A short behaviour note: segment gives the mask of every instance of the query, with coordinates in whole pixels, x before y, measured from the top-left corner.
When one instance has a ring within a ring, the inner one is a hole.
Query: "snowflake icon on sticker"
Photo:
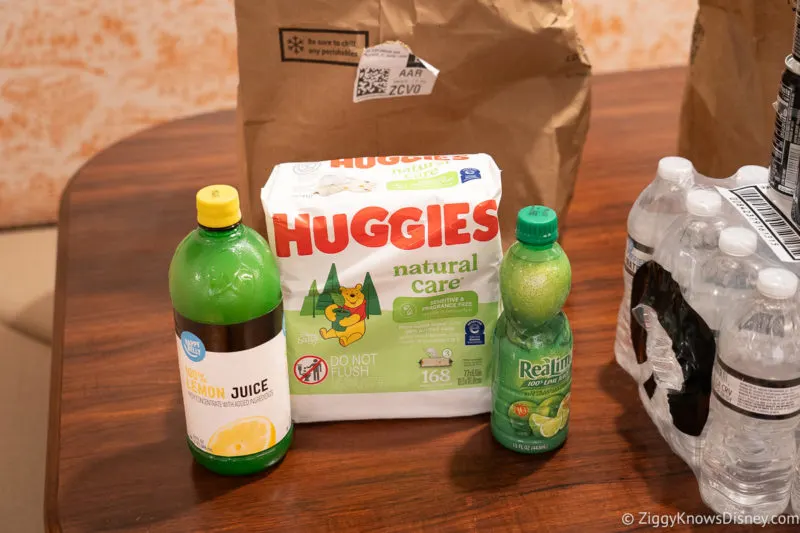
[[[290,51],[296,54],[298,54],[303,51],[304,47],[304,43],[302,39],[297,36],[291,36],[287,41],[287,46]]]

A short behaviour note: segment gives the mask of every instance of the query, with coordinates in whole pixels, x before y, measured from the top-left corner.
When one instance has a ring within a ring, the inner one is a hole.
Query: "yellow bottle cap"
[[[212,185],[203,188],[196,193],[197,220],[200,225],[210,228],[224,228],[239,223],[242,217],[237,189],[228,185]]]

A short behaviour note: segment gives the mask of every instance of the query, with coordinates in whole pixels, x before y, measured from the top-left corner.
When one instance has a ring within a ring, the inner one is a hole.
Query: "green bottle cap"
[[[523,243],[536,246],[540,246],[554,243],[558,237],[558,220],[555,211],[548,207],[536,205],[538,206],[529,206],[522,209],[518,213],[516,229],[516,236],[517,240]]]

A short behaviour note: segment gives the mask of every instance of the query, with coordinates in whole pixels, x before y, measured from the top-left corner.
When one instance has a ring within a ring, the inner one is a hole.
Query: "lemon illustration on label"
[[[218,429],[209,440],[208,448],[210,452],[216,455],[230,457],[248,455],[260,452],[275,444],[276,436],[276,429],[270,420],[264,417],[251,417],[237,420]]]

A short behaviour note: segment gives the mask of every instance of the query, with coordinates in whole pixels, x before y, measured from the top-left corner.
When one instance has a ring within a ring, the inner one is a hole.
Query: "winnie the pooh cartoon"
[[[364,337],[366,326],[366,301],[361,289],[362,285],[358,284],[351,288],[341,286],[340,291],[344,299],[344,304],[340,306],[334,303],[326,307],[325,315],[332,325],[331,329],[321,328],[319,333],[323,339],[338,338],[341,346],[347,346]]]

